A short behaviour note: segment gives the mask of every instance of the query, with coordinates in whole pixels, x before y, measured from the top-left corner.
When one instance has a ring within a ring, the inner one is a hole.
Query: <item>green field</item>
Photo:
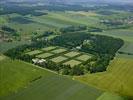
[[[114,92],[119,94],[127,96],[131,96],[132,98],[133,94],[133,79],[132,75],[133,71],[132,64],[133,66],[133,59],[128,57],[122,56],[120,56],[120,55],[116,57],[111,63],[108,68],[106,72],[99,73],[93,74],[89,74],[82,76],[76,77],[74,78],[84,83],[89,84],[90,84],[103,90]]]
[[[126,100],[124,98],[118,95],[111,93],[106,92],[102,94],[97,100]]]
[[[15,14],[2,15],[0,18],[1,20],[0,25],[6,25],[10,27],[15,29],[20,32],[22,36],[26,36],[28,35],[30,36],[32,32],[35,32],[42,33],[47,30],[53,30],[72,25],[82,25],[80,24],[84,25],[95,26],[97,22],[97,25],[100,20],[99,19],[99,15],[95,13],[89,12],[72,12],[68,11],[64,12],[58,12],[60,11],[54,12],[50,11],[49,10],[48,15],[39,16],[35,17],[37,16],[31,16],[29,15],[25,16],[25,20],[26,19],[30,21],[29,23],[22,23],[18,21],[18,18],[23,18],[23,16],[13,13]],[[14,19],[12,20],[14,21],[9,21],[8,17],[10,17],[10,20]],[[21,32],[20,30],[21,28]]]
[[[35,57],[42,58],[46,58],[52,56],[54,54],[48,53],[42,53],[44,54],[40,54]]]
[[[63,55],[66,55],[64,56],[73,57],[79,55],[81,53],[72,51]]]
[[[42,50],[47,51],[52,50],[56,48],[55,46],[49,46],[51,47],[42,48]]]
[[[37,68],[32,65],[16,60],[12,60],[4,56],[0,56],[0,58],[4,58],[1,60],[0,61],[0,97],[3,96],[4,96],[8,95],[12,93],[16,93],[22,88],[26,88],[29,83],[30,85],[30,81],[31,81],[36,78],[40,76],[42,73],[42,71],[41,70]]]
[[[34,51],[27,52],[26,54],[31,55],[33,55],[41,53],[43,51],[38,50],[34,50]]]
[[[50,59],[54,62],[59,63],[65,60],[67,60],[67,58],[62,56],[60,56]]]
[[[133,31],[132,27],[131,29],[115,29],[102,32],[98,32],[94,33],[93,31],[93,34],[98,34],[102,35],[113,36],[114,37],[123,39],[125,41],[129,42],[133,42],[133,33],[132,29]]]
[[[61,47],[51,46],[43,48],[40,50],[36,50],[25,53],[31,55],[36,55],[37,58],[47,58],[47,59],[52,61],[56,63],[60,63],[69,65],[73,67],[73,66],[78,65],[84,62],[85,61],[86,61],[92,57],[92,55],[88,54],[82,54],[82,52],[72,51],[66,49]]]
[[[69,78],[62,76],[56,74],[48,71],[44,69],[38,68],[35,66],[31,64],[26,63],[21,61],[16,60],[12,60],[8,58],[6,58],[1,61],[0,62],[0,71],[1,75],[0,82],[0,100],[40,100],[44,100],[44,97],[47,100],[80,100],[84,98],[84,100],[90,100],[88,99],[95,100],[102,94],[102,92],[94,88],[80,83],[81,82],[74,81]],[[36,79],[40,76],[42,77],[40,79]]]
[[[125,40],[125,43],[123,47],[118,51],[120,51],[128,53],[132,53],[133,55],[133,42],[126,42]]]
[[[82,64],[80,63],[82,62],[75,60],[70,60],[64,63],[66,65],[70,65],[72,67],[76,65]]]
[[[66,51],[68,50],[60,48],[52,51],[50,52],[54,53],[58,54]]]
[[[0,42],[0,52],[3,53],[10,49],[11,49],[24,44],[27,44],[27,41],[15,41],[13,42]]]
[[[82,55],[76,58],[76,59],[84,61],[86,61],[92,57],[93,56],[87,55]]]

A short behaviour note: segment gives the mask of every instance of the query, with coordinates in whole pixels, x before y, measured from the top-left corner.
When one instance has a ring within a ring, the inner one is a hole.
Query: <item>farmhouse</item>
[[[47,61],[45,59],[41,59],[35,58],[36,59],[32,59],[32,62],[35,64],[41,64]]]

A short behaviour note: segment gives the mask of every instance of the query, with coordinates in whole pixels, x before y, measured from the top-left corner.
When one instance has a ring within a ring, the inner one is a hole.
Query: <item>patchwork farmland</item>
[[[56,46],[48,46],[50,47],[46,47],[39,50],[35,50],[24,53],[27,54],[31,56],[31,55],[35,55],[35,58],[39,58],[52,61],[56,63],[62,63],[60,64],[70,65],[72,67],[76,65],[82,64],[84,62],[90,59],[93,55],[89,54],[84,54],[86,53],[70,50],[68,50],[68,49]]]
[[[86,85],[79,83],[81,82],[74,81],[70,78],[53,73],[44,69],[39,68],[36,66],[22,61],[16,60],[12,60],[2,55],[0,55],[0,76],[1,74],[0,83],[0,100],[44,100],[45,97],[45,100],[81,100],[82,98],[86,98],[83,100],[89,100],[87,99],[95,100],[100,96],[101,96],[103,92],[90,86],[89,87]]]

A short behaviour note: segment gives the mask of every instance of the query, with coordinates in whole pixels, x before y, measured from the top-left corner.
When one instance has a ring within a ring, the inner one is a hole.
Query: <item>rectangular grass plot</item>
[[[66,53],[65,56],[72,57],[76,56],[80,54],[81,53],[77,52],[71,51],[73,52]]]
[[[35,51],[31,51],[25,54],[32,55],[33,55],[43,52],[39,50],[33,50]]]
[[[48,53],[45,53],[38,55],[35,57],[42,58],[46,58],[52,56],[54,54]]]
[[[53,62],[59,63],[67,59],[66,57],[59,56],[51,59]]]
[[[86,61],[92,57],[91,55],[82,55],[76,58],[76,59],[84,61]]]
[[[82,64],[80,63],[82,62],[75,60],[71,60],[64,63],[66,65],[70,65],[72,67],[76,65]]]
[[[52,50],[56,48],[55,46],[49,46],[51,47],[42,48],[42,50],[47,51]]]
[[[67,51],[66,49],[57,49],[50,52],[55,53],[57,54],[60,53]]]

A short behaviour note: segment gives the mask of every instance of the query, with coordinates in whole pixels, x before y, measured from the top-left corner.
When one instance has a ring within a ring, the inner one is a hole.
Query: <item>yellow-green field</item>
[[[72,57],[76,56],[80,54],[79,52],[75,52],[74,51],[64,54],[65,56]]]
[[[28,52],[25,53],[31,55],[36,55],[36,58],[41,58],[53,61],[53,62],[58,63],[69,65],[72,67],[76,65],[82,64],[85,60],[86,61],[92,57],[94,55],[88,54],[86,54],[82,52],[75,51],[69,50],[65,48],[56,46],[47,46],[49,47],[44,47],[44,48]]]
[[[29,55],[33,55],[43,52],[39,50],[35,50],[33,51],[32,51],[25,53]]]
[[[76,59],[84,61],[86,61],[92,57],[93,56],[87,55],[82,55],[76,58]]]
[[[60,48],[52,51],[50,52],[55,53],[57,54],[60,53],[67,51],[68,50]]]
[[[40,54],[35,57],[42,58],[46,58],[52,56],[54,54],[48,53],[42,53],[44,54]]]
[[[104,72],[93,74],[89,74],[82,76],[76,77],[74,78],[86,84],[90,84],[94,86],[103,90],[108,91],[114,92],[119,94],[129,96],[133,96],[133,74],[132,76],[133,72],[133,59],[125,57],[119,56],[117,56],[110,64],[106,72]]]
[[[55,46],[48,46],[50,47],[42,48],[42,50],[47,51],[52,50],[56,48]]]
[[[103,92],[90,86],[88,86],[79,82],[75,81],[68,77],[58,75],[43,68],[39,68],[36,66],[22,61],[14,60],[9,59],[11,58],[7,58],[4,56],[1,57],[6,59],[1,60],[0,63],[0,100],[43,100],[80,100],[84,98],[84,100],[90,100],[88,99],[95,100],[103,93]]]
[[[70,60],[64,63],[66,65],[70,65],[72,67],[76,65],[78,65],[82,63],[82,62],[75,60]]]
[[[67,58],[62,56],[60,56],[50,59],[54,62],[59,63],[65,60],[67,60]]]

